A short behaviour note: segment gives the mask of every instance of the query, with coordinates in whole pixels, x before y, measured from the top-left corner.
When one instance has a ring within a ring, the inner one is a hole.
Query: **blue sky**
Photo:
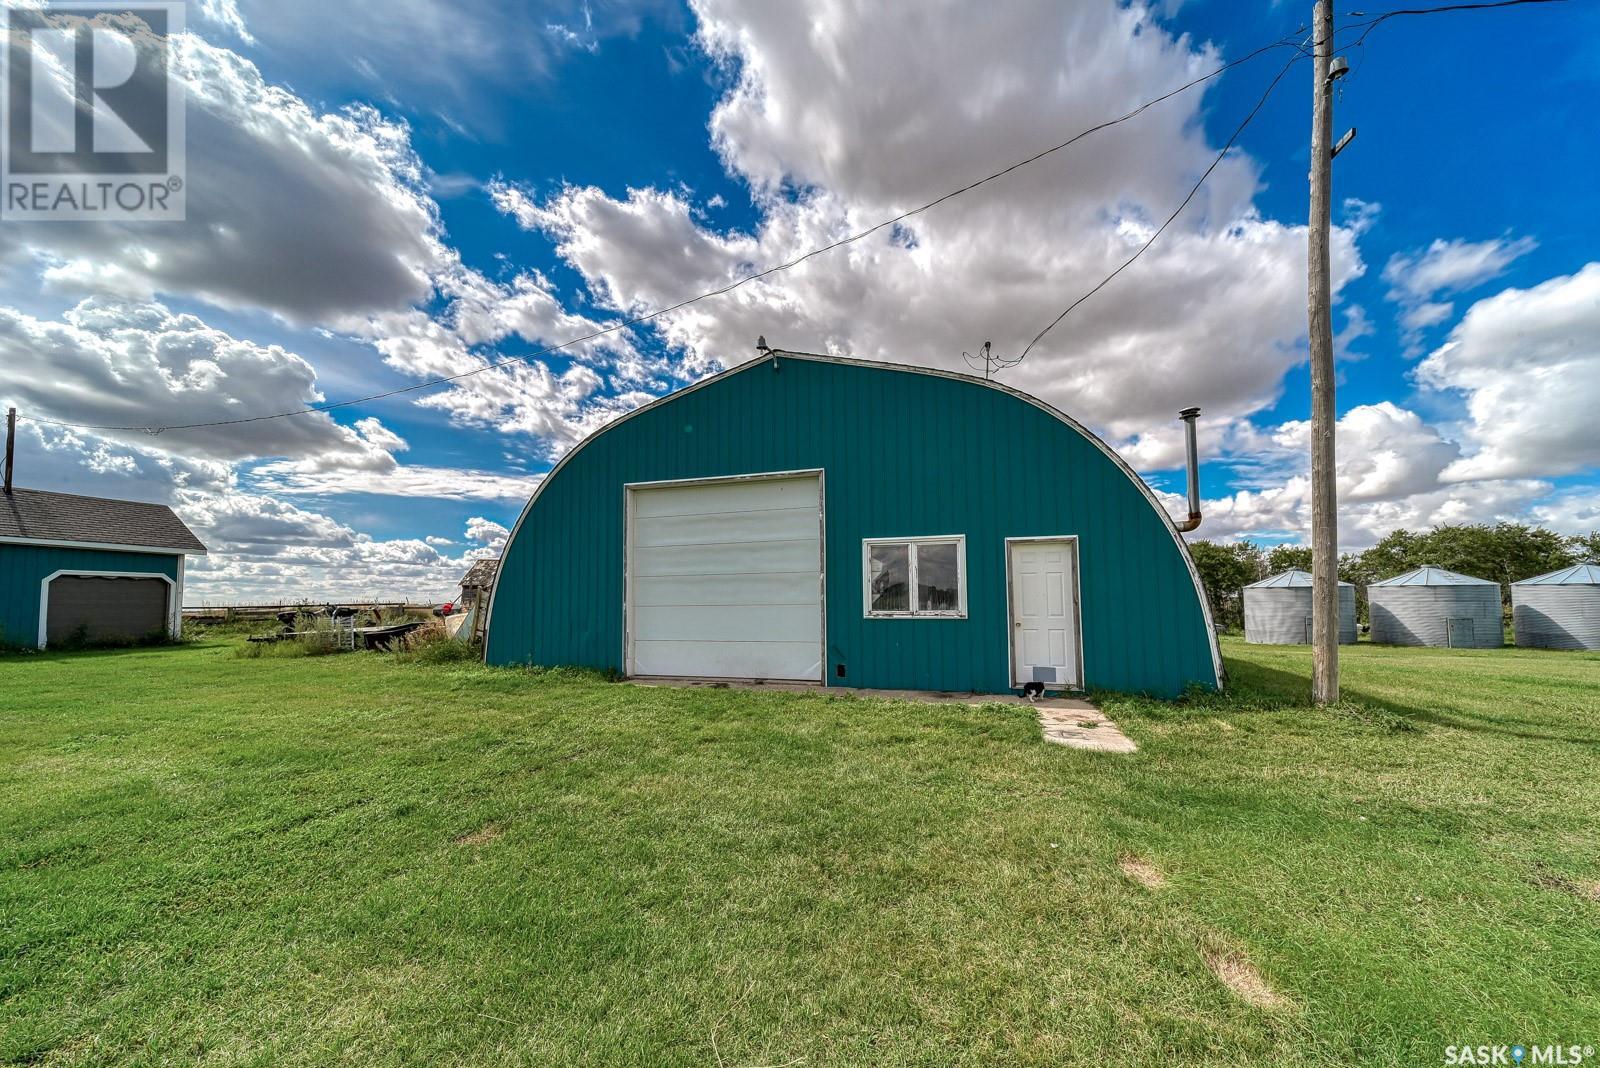
[[[723,0],[470,5],[404,0],[388,6],[204,0],[190,8],[190,221],[180,224],[8,224],[0,265],[0,351],[18,372],[1,390],[26,413],[71,423],[190,422],[373,394],[532,352],[634,311],[683,297],[888,216],[1035,151],[1302,26],[1311,5],[1200,0],[1160,5],[930,2],[904,18],[880,4],[756,5]],[[193,572],[193,600],[327,595],[444,596],[466,560],[493,549],[542,470],[614,414],[751,354],[757,332],[786,347],[961,369],[960,353],[988,339],[1011,352],[1128,254],[1174,206],[1290,54],[1270,53],[1115,129],[917,219],[904,234],[826,257],[662,324],[462,384],[225,434],[132,434],[24,426],[23,484],[171,501],[217,551]],[[1600,441],[1589,417],[1600,399],[1600,254],[1593,102],[1600,97],[1600,8],[1574,3],[1389,21],[1352,54],[1335,121],[1360,133],[1335,166],[1344,543],[1358,548],[1399,525],[1523,518],[1574,532],[1600,527]],[[1025,365],[1002,376],[1098,428],[1163,492],[1181,491],[1176,408],[1205,405],[1207,536],[1294,540],[1304,536],[1304,235],[1310,72],[1295,65],[1196,202],[1153,250],[1063,324]]]

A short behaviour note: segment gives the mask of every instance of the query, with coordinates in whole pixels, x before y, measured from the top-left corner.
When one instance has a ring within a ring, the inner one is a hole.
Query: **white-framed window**
[[[966,592],[965,535],[931,537],[863,539],[864,613],[868,618],[965,618],[967,611]]]

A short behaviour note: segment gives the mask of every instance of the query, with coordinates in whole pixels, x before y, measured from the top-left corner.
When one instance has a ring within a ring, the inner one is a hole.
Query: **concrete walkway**
[[[1042,699],[1032,704],[1046,742],[1075,748],[1112,753],[1135,753],[1138,746],[1094,705],[1080,698],[1057,697]],[[831,687],[800,683],[767,683],[649,678],[630,679],[633,684],[647,687],[666,686],[689,688],[708,688],[819,694],[837,694],[929,704],[954,703],[976,706],[995,704],[1028,704],[1025,698],[1009,694],[977,694],[911,690],[895,690]]]
[[[1135,753],[1138,748],[1135,742],[1099,710],[1086,701],[1071,699],[1057,699],[1038,702],[1036,706],[1041,729],[1046,741],[1076,748],[1115,753]]]

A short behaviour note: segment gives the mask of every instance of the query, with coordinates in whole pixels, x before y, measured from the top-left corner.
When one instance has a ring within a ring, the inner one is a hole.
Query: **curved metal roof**
[[[1373,583],[1372,587],[1424,586],[1499,585],[1491,581],[1464,575],[1431,565],[1426,565],[1394,577]]]
[[[1600,564],[1590,563],[1583,563],[1577,565],[1520,581],[1512,585],[1520,586],[1600,585]]]
[[[1312,574],[1300,569],[1290,569],[1244,587],[1245,589],[1299,587],[1310,587],[1314,584]],[[1351,583],[1340,581],[1339,586],[1351,586]]]
[[[794,360],[881,370],[948,379],[1003,392],[1038,409],[1069,427],[1105,456],[1128,479],[1158,515],[1176,545],[1193,584],[1205,623],[1217,688],[1221,691],[1225,674],[1210,602],[1189,548],[1171,516],[1150,487],[1118,452],[1085,426],[1043,400],[1000,382],[936,368],[777,349],[771,349],[761,356],[727,368],[634,409],[599,427],[566,453],[540,481],[516,520],[506,541],[506,553],[540,497],[569,463],[601,436],[650,411],[672,403],[693,392],[766,364],[776,368],[780,361]],[[499,584],[505,573],[502,567],[489,591],[488,628],[492,630]],[[486,641],[483,656],[487,660],[488,646]]]

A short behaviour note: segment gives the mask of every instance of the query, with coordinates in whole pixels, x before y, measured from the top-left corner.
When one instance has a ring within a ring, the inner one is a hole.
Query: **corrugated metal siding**
[[[1412,586],[1368,586],[1371,640],[1376,643],[1398,645],[1444,647],[1451,644],[1448,627],[1448,620],[1465,618],[1473,621],[1471,642],[1456,640],[1455,647],[1494,648],[1504,645],[1500,586],[1492,584],[1475,585]]]
[[[1517,647],[1600,651],[1600,585],[1575,584],[1569,585],[1512,585],[1514,634]]]
[[[1299,645],[1308,643],[1312,616],[1312,588],[1304,586],[1282,586],[1278,587],[1246,587],[1243,591],[1245,638],[1250,643]],[[1341,585],[1339,589],[1339,643],[1352,644],[1357,641],[1357,613],[1354,587]]]
[[[621,671],[623,650],[624,484],[818,468],[825,471],[828,681],[834,685],[1004,692],[1010,681],[1005,565],[1006,537],[1079,535],[1086,685],[1173,696],[1192,683],[1213,684],[1215,673],[1204,615],[1182,552],[1146,498],[1096,445],[1048,413],[1015,397],[979,384],[894,370],[796,359],[753,367],[676,398],[593,438],[546,486],[505,551],[487,649],[490,663],[572,664]],[[952,534],[967,536],[968,615],[967,619],[863,619],[861,539]]]
[[[37,643],[39,600],[42,580],[59,570],[147,572],[164,575],[176,581],[178,556],[137,554],[85,549],[64,549],[0,543],[0,641],[8,645],[34,647]]]

